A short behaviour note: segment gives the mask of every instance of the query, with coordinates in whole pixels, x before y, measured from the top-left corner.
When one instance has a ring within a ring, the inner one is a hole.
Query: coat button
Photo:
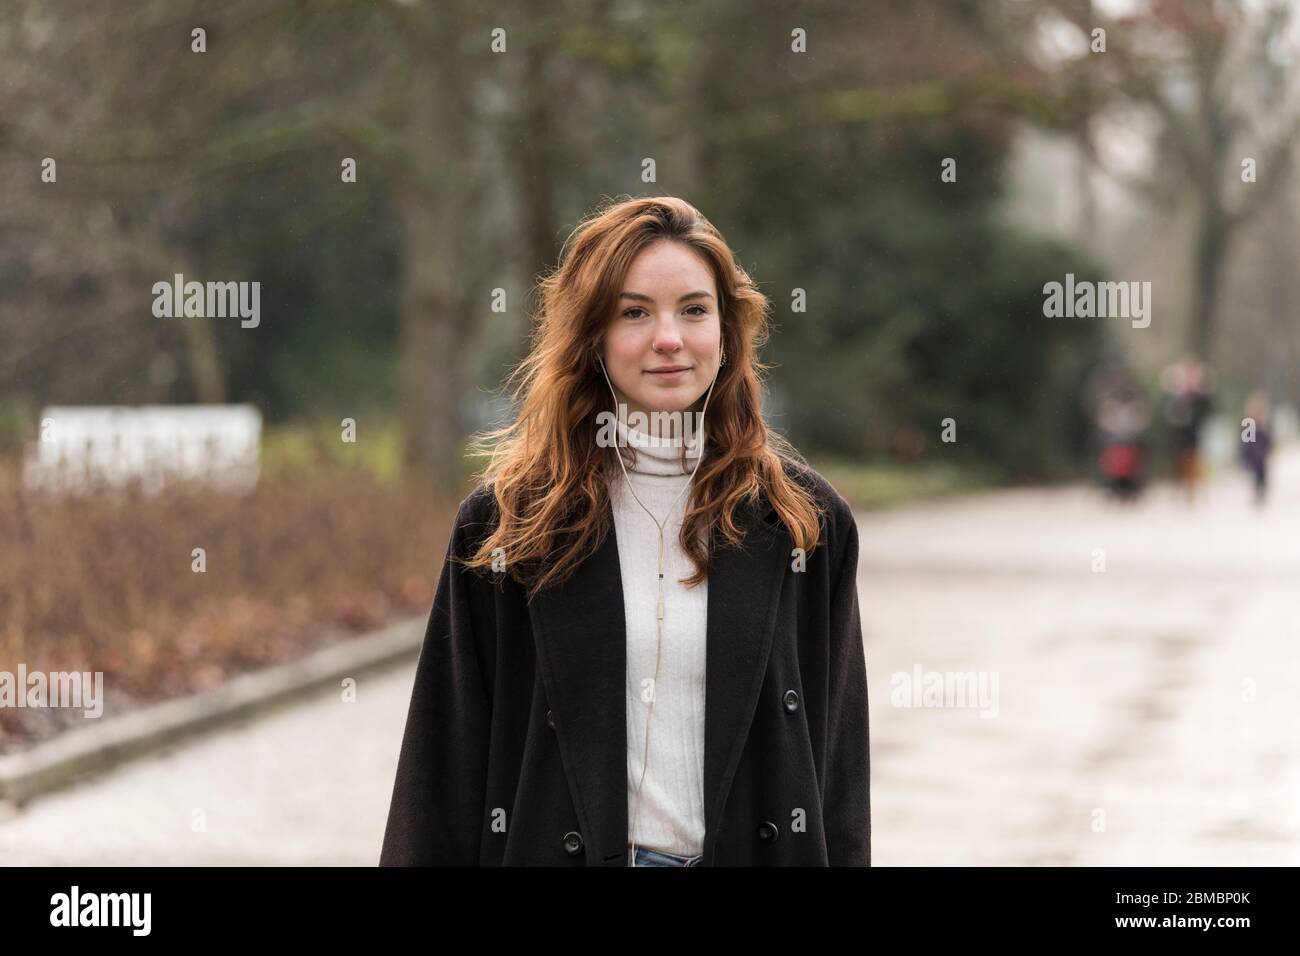
[[[788,690],[785,694],[783,699],[785,708],[788,712],[793,713],[797,711],[799,706],[799,697],[795,690]]]
[[[779,830],[775,823],[768,821],[762,821],[758,827],[757,834],[759,841],[765,843],[770,843],[775,842],[779,834]]]
[[[555,729],[555,723],[552,711],[548,708],[546,715],[546,722],[548,726],[553,730]]]
[[[563,844],[566,852],[572,855],[577,855],[582,852],[583,842],[581,835],[576,831],[571,831],[566,833],[563,839]]]

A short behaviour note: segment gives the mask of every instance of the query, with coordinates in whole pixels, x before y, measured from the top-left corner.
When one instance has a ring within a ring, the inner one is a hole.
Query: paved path
[[[1215,485],[1194,509],[1159,491],[1132,511],[1106,504],[1091,490],[1007,492],[876,516],[863,520],[860,590],[870,678],[873,768],[873,862],[883,865],[1300,865],[1300,455],[1280,460],[1273,502],[1262,513],[1251,510],[1244,482],[1235,475]],[[998,674],[997,716],[981,717],[978,709],[891,706],[892,677],[921,670]],[[1094,549],[1104,549],[1105,572],[1093,573]]]
[[[376,865],[414,673],[412,666],[357,678],[357,702],[346,703],[332,690],[259,719],[250,720],[31,802],[16,816],[0,820],[0,865]]]
[[[878,865],[970,864],[1193,865],[1300,864],[1300,455],[1280,460],[1275,499],[1263,513],[1252,512],[1241,480],[1225,480],[1192,510],[1160,492],[1129,511],[1106,504],[1091,490],[1014,491],[860,517],[862,614],[871,692],[874,862]],[[0,824],[0,864],[376,864],[413,675],[412,666],[359,680],[358,703],[346,704],[333,692],[36,801]],[[896,707],[894,674],[912,674],[996,674],[996,707]],[[1097,548],[1105,551],[1105,572],[1092,570]]]

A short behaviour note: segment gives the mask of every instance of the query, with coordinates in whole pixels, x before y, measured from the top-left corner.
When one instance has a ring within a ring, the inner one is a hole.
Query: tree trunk
[[[1218,319],[1219,295],[1230,243],[1230,226],[1220,205],[1212,200],[1204,200],[1199,220],[1194,257],[1194,299],[1189,340],[1192,351],[1206,361],[1210,360]]]
[[[399,346],[400,417],[404,447],[403,458],[407,479],[429,485],[439,492],[454,494],[459,490],[464,434],[460,412],[462,379],[460,373],[465,339],[458,307],[459,293],[454,284],[455,254],[449,247],[454,242],[456,218],[444,216],[417,199],[402,202],[403,258]]]
[[[204,404],[223,404],[227,401],[224,377],[218,357],[218,351],[211,319],[182,317],[178,319],[182,329],[186,359],[197,402]]]
[[[521,112],[517,128],[520,135],[512,147],[521,188],[523,229],[526,240],[525,256],[530,284],[539,272],[555,264],[559,246],[558,229],[552,190],[555,179],[555,153],[563,148],[561,142],[562,130],[553,111],[554,96],[547,71],[547,50],[533,46],[523,51],[524,87],[519,93]]]
[[[460,411],[466,354],[477,317],[487,307],[487,291],[467,287],[478,270],[472,268],[479,245],[481,166],[477,159],[470,76],[453,44],[447,49],[418,57],[412,64],[404,133],[409,164],[402,170],[397,198],[402,227],[399,359],[400,412],[406,477],[447,495],[460,495],[465,432]],[[456,20],[457,5],[450,2],[439,10],[443,20]]]

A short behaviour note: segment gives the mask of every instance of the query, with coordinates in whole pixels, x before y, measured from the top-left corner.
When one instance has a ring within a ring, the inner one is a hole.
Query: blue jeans
[[[639,867],[650,866],[697,866],[703,858],[702,854],[689,857],[651,849],[638,845],[636,849],[635,865]],[[632,866],[632,858],[631,849],[629,846],[628,865]]]

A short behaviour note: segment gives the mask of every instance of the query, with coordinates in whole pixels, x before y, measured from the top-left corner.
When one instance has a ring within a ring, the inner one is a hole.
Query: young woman
[[[857,530],[849,506],[762,418],[759,347],[768,336],[768,305],[715,228],[688,202],[664,196],[611,203],[580,224],[563,248],[558,267],[544,279],[531,351],[511,377],[518,414],[510,425],[482,436],[492,456],[477,487],[460,505],[420,655],[380,860],[381,865],[870,865],[869,744],[866,670],[857,599]]]

